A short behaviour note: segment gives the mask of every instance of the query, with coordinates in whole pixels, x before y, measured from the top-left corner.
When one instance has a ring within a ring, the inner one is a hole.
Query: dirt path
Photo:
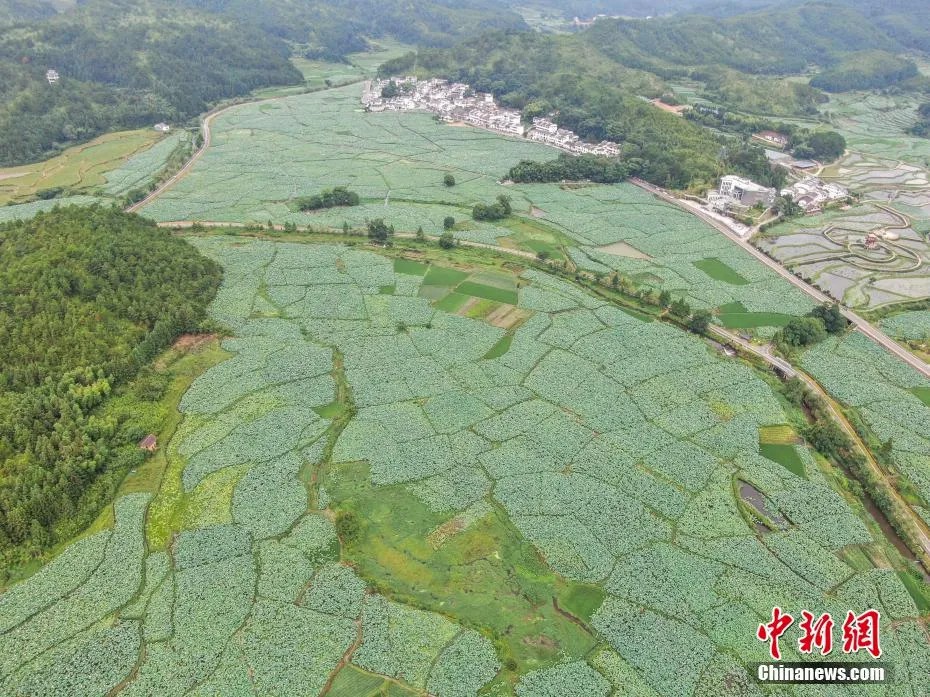
[[[156,223],[160,227],[185,229],[197,225],[209,228],[243,229],[248,227],[241,223],[201,221],[172,221]],[[467,247],[486,249],[536,261],[537,257],[533,252],[466,240],[458,240],[459,245]],[[403,239],[416,239],[416,233],[402,233],[395,233],[395,237]],[[435,235],[425,235],[426,240],[437,242],[440,237]],[[273,230],[278,231],[284,231],[284,225],[274,225]],[[308,228],[297,228],[301,232],[313,232]],[[344,234],[336,230],[326,233],[335,235]],[[262,227],[267,230],[267,225]]]
[[[791,365],[794,375],[804,382],[807,387],[821,398],[827,406],[832,416],[856,447],[865,457],[869,467],[886,485],[897,503],[906,511],[919,534],[921,547],[924,553],[921,562],[927,567],[930,563],[930,526],[915,512],[898,491],[845,415],[839,405],[817,381],[811,376]],[[773,355],[770,344],[762,347],[751,344],[733,333],[712,325],[709,329],[719,337],[762,359],[774,367],[784,370],[785,361]]]

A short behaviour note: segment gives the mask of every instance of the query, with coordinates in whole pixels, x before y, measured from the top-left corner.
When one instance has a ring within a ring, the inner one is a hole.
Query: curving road
[[[696,216],[713,227],[771,269],[816,300],[821,303],[831,303],[835,301],[820,290],[794,275],[783,266],[737,235],[723,224],[708,215],[704,215],[699,211],[685,205],[665,190],[633,177],[630,182]],[[869,322],[848,308],[841,306],[843,315],[859,331],[899,359],[903,361],[926,377],[930,379],[930,365],[922,361],[909,351],[901,346]]]
[[[262,99],[246,102],[240,102],[221,107],[207,113],[201,121],[202,143],[200,148],[192,154],[190,158],[180,170],[160,185],[142,200],[126,208],[126,212],[133,213],[137,212],[143,207],[155,200],[187,175],[196,163],[205,153],[210,146],[212,141],[211,125],[214,119],[237,107],[249,104],[268,102],[277,100],[283,97],[271,97],[266,99]]]
[[[207,114],[202,121],[201,130],[203,136],[202,145],[178,171],[140,201],[129,206],[125,210],[130,213],[138,212],[143,207],[156,199],[190,172],[195,163],[199,160],[209,147],[211,143],[211,135],[210,124],[214,118],[237,105],[232,105]]]

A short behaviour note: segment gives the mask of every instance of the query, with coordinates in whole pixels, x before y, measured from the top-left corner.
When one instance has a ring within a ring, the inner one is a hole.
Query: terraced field
[[[866,309],[930,297],[930,197],[926,194],[930,179],[930,140],[907,135],[906,130],[916,119],[917,100],[911,95],[835,94],[824,108],[826,118],[846,137],[849,150],[839,161],[823,169],[822,178],[838,182],[862,198],[859,206],[795,220],[774,227],[759,239],[759,246],[779,261],[851,307]],[[878,249],[865,249],[863,242],[870,232],[879,236]]]
[[[352,246],[261,241],[240,237],[192,238],[193,243],[225,266],[225,281],[211,313],[234,332],[223,344],[230,357],[203,373],[180,400],[183,420],[164,450],[165,470],[157,491],[128,493],[115,501],[112,527],[79,540],[33,577],[0,596],[0,691],[10,694],[327,694],[496,695],[764,695],[744,666],[768,655],[754,631],[776,604],[792,613],[881,609],[884,658],[893,668],[893,683],[860,694],[919,695],[930,650],[917,602],[925,603],[919,581],[902,582],[876,538],[804,446],[791,443],[788,415],[769,386],[746,365],[719,357],[699,339],[663,323],[642,321],[552,275],[452,256],[400,260]],[[802,465],[799,473],[762,455],[759,444],[786,445]],[[438,307],[455,294],[468,299],[448,312]],[[789,661],[798,658],[793,637],[781,646]],[[813,686],[797,686],[789,694],[830,694]]]
[[[852,209],[829,211],[821,215],[796,219],[775,227],[756,240],[758,246],[785,265],[848,306],[855,308],[872,308],[930,297],[930,244],[925,233],[915,228],[910,219],[884,204],[865,203]],[[875,250],[865,246],[865,237],[872,232],[879,237]]]
[[[850,92],[830,95],[830,102],[822,109],[834,126],[838,128],[847,140],[850,150],[868,154],[872,157],[905,162],[924,167],[930,165],[930,140],[906,135],[904,131],[916,121],[916,110],[919,105],[919,98],[913,94],[881,94]]]
[[[38,192],[51,189],[66,189],[73,192],[90,192],[110,181],[111,172],[118,169],[136,154],[147,150],[161,138],[160,134],[150,129],[105,134],[83,145],[70,148],[60,155],[47,161],[13,168],[0,169],[0,206],[30,199]]]

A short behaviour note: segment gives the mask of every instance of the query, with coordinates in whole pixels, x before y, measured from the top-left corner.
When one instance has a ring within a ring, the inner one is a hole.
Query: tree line
[[[347,207],[359,205],[360,199],[357,193],[349,190],[345,187],[340,186],[329,190],[325,190],[318,194],[295,199],[294,204],[298,210],[303,212],[323,209],[343,206]]]
[[[518,183],[550,183],[564,181],[590,181],[600,183],[618,183],[638,174],[643,164],[639,159],[622,160],[586,154],[574,157],[563,152],[557,159],[543,162],[523,160],[509,170],[506,178]]]
[[[891,484],[880,475],[843,429],[838,425],[828,406],[821,397],[814,393],[798,378],[793,378],[785,386],[785,393],[790,402],[809,413],[809,423],[802,434],[813,447],[827,458],[847,469],[854,478],[853,487],[860,496],[864,494],[871,498],[906,545],[926,567],[930,567],[930,559],[923,547],[921,530],[914,520],[914,513],[896,496]],[[891,444],[889,440],[873,452],[876,460],[887,467],[894,468]],[[862,427],[858,415],[853,412],[850,416],[858,432]],[[868,442],[870,434],[859,432]]]

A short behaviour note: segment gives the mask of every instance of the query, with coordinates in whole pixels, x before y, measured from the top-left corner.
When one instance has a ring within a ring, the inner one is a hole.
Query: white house
[[[740,206],[749,208],[759,203],[770,207],[774,202],[777,193],[775,189],[770,187],[765,187],[742,177],[735,175],[727,175],[721,178],[719,190],[720,195],[729,199],[730,205],[738,207]]]
[[[791,186],[784,189],[779,194],[783,196],[789,196],[807,212],[814,212],[823,208],[826,204],[846,199],[849,195],[849,190],[836,183],[826,182],[814,176],[807,176]]]
[[[53,85],[58,83],[60,79],[60,75],[57,71],[53,69],[49,69],[46,73],[46,79],[49,85]]]

